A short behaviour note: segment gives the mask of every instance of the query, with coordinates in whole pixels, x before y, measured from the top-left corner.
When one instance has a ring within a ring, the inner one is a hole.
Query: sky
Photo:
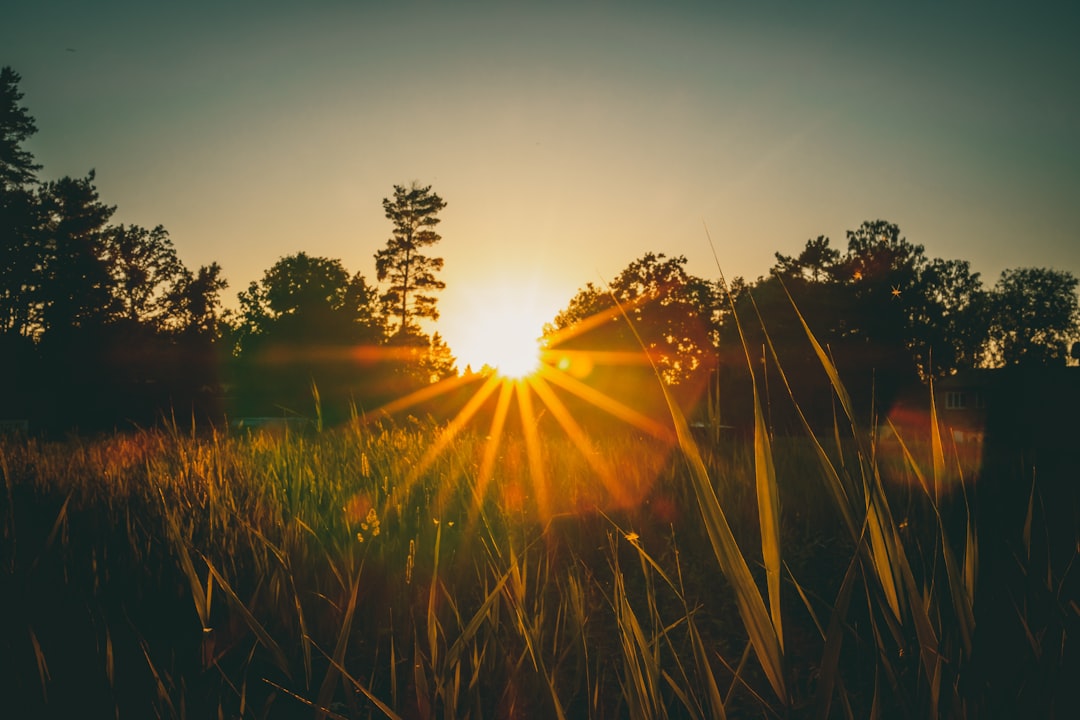
[[[381,204],[397,184],[427,184],[448,203],[437,229],[444,238],[430,253],[445,258],[438,330],[463,365],[483,362],[484,344],[522,334],[534,338],[584,283],[609,280],[648,251],[686,257],[690,273],[717,278],[710,236],[725,276],[766,275],[778,252],[796,255],[809,238],[826,235],[843,250],[847,232],[867,220],[888,219],[931,257],[965,259],[991,286],[1004,268],[1045,266],[1080,274],[1080,11],[1075,3],[951,2],[554,2],[263,2],[17,0],[6,4],[0,28],[0,64],[13,67],[39,131],[27,145],[42,165],[41,180],[95,173],[101,200],[118,207],[113,221],[166,228],[188,268],[218,261],[230,283],[226,304],[283,256],[301,252],[337,259],[375,283],[374,255],[391,235]]]

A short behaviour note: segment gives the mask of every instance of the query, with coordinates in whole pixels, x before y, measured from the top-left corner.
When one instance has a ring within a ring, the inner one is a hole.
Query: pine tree
[[[21,77],[9,67],[0,68],[0,188],[6,189],[23,186],[34,183],[36,172],[41,166],[35,163],[33,156],[30,152],[22,148],[22,144],[36,132],[36,125],[26,108],[18,105],[23,96],[17,87]]]
[[[389,317],[398,319],[392,334],[405,335],[420,333],[417,321],[423,319],[437,320],[439,315],[432,292],[445,288],[445,283],[435,277],[435,273],[443,268],[443,259],[425,256],[421,251],[439,242],[442,238],[432,228],[440,222],[437,213],[447,206],[437,194],[431,192],[431,186],[419,186],[415,182],[408,187],[394,185],[394,198],[384,198],[383,205],[386,216],[394,225],[393,233],[386,246],[375,254],[378,281],[389,281],[389,286],[381,296]]]

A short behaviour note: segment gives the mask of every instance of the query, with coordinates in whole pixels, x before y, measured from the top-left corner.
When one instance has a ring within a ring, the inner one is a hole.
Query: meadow
[[[850,416],[838,381],[839,411],[832,432],[773,437],[759,409],[752,438],[707,438],[693,434],[674,404],[671,443],[628,430],[596,437],[587,448],[549,429],[537,444],[508,429],[496,436],[466,428],[447,439],[447,424],[421,420],[363,422],[310,432],[199,432],[177,426],[90,438],[0,440],[2,500],[2,689],[5,705],[20,717],[292,718],[441,717],[504,718],[933,717],[1067,714],[1078,616],[1071,570],[1076,546],[1057,547],[1040,514],[1041,496],[1030,475],[1013,478],[1027,500],[1008,542],[981,539],[977,498],[987,452],[965,452],[936,433],[909,439],[887,427],[864,432]],[[613,468],[616,484],[598,482],[597,467]]]

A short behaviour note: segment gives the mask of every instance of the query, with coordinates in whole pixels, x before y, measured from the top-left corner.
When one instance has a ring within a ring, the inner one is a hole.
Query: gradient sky
[[[647,251],[687,256],[692,273],[717,277],[704,228],[710,231],[726,276],[766,274],[777,251],[796,254],[808,238],[826,233],[843,250],[846,232],[866,220],[889,219],[932,257],[969,259],[990,286],[1004,268],[1040,265],[1080,273],[1080,11],[1076,3],[877,3],[535,2],[94,2],[19,0],[6,5],[0,25],[0,64],[13,66],[39,130],[29,145],[49,179],[95,171],[102,200],[119,207],[114,221],[166,227],[189,268],[217,260],[231,284],[226,304],[282,256],[300,251],[337,258],[374,281],[374,254],[391,234],[380,204],[396,184],[429,183],[447,202],[436,253],[446,259],[439,329],[462,361],[470,361],[470,332],[492,333],[491,307],[505,316],[524,310],[516,328],[532,336],[585,282],[609,279]]]

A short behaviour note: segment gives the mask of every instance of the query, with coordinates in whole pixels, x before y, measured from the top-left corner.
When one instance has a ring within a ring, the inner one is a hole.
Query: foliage
[[[41,331],[45,333],[63,333],[74,329],[100,327],[118,312],[119,299],[113,292],[114,280],[107,260],[106,241],[106,226],[116,208],[101,203],[94,182],[95,173],[91,171],[86,177],[77,179],[66,177],[44,184],[37,193],[42,215],[39,270],[40,276],[34,283],[36,303],[41,307]]]
[[[35,163],[32,154],[21,146],[36,132],[36,124],[27,109],[19,104],[23,96],[17,87],[21,78],[12,68],[5,66],[0,71],[0,193],[34,183],[36,172],[41,166]]]
[[[920,274],[911,305],[912,341],[910,345],[915,361],[927,376],[941,377],[955,370],[979,367],[984,364],[988,332],[988,296],[982,285],[979,273],[972,273],[968,261],[944,260],[935,258],[929,261]]]
[[[233,372],[239,387],[239,406],[233,410],[241,415],[276,415],[284,408],[289,412],[308,415],[313,383],[332,407],[331,414],[340,419],[348,415],[347,400],[358,392],[356,376],[365,369],[353,359],[384,342],[383,322],[375,294],[360,272],[351,276],[340,260],[308,255],[303,252],[281,258],[265,272],[262,280],[239,294],[241,311],[231,331],[234,350]]]
[[[220,295],[228,286],[228,282],[223,278],[221,266],[214,262],[207,266],[201,266],[195,275],[184,267],[169,292],[169,303],[172,309],[174,326],[182,333],[207,338],[216,338],[219,334],[219,324],[222,318],[222,307]]]
[[[40,317],[33,295],[36,283],[35,276],[39,256],[37,227],[39,210],[34,193],[30,189],[15,187],[0,187],[0,334],[19,337],[31,337],[40,327]]]
[[[375,254],[377,277],[380,282],[388,280],[389,285],[381,297],[388,315],[398,319],[391,333],[414,333],[418,331],[417,321],[424,319],[437,320],[439,316],[433,291],[444,289],[445,283],[435,278],[435,273],[443,268],[443,259],[424,255],[423,250],[438,243],[442,238],[433,229],[441,220],[436,216],[447,204],[430,187],[414,183],[407,187],[395,185],[393,199],[384,198],[383,205],[386,216],[393,224],[394,230],[385,247]]]
[[[173,309],[171,291],[179,282],[184,270],[167,231],[160,225],[150,230],[137,226],[110,226],[104,234],[103,259],[110,272],[117,302],[116,317],[132,323],[144,322],[156,329],[165,329],[167,316]]]
[[[300,252],[280,259],[264,273],[261,282],[252,282],[247,290],[239,293],[241,311],[237,324],[241,338],[263,337],[291,343],[306,341],[344,343],[381,341],[382,321],[375,302],[374,293],[360,273],[350,276],[340,260],[311,256]]]
[[[33,231],[36,224],[36,208],[31,187],[36,182],[36,172],[41,166],[34,163],[32,155],[21,146],[36,132],[35,123],[26,108],[19,104],[23,94],[18,90],[19,75],[8,66],[0,69],[0,334],[21,337],[29,336],[31,329],[31,302],[27,292],[27,280],[33,269],[35,260],[32,248],[35,239]]]
[[[686,258],[681,256],[669,258],[662,254],[649,253],[632,262],[604,289],[589,283],[575,295],[547,329],[545,335],[549,344],[564,348],[610,351],[634,351],[639,349],[639,337],[645,351],[656,365],[664,381],[669,384],[677,384],[707,375],[713,365],[719,314],[717,289],[714,284],[685,272]]]
[[[991,312],[991,350],[996,361],[1003,365],[1032,364],[1063,364],[1068,356],[1070,342],[1080,336],[1080,302],[1077,295],[1078,279],[1069,272],[1042,268],[1021,268],[1004,271],[996,284],[990,298]]]

